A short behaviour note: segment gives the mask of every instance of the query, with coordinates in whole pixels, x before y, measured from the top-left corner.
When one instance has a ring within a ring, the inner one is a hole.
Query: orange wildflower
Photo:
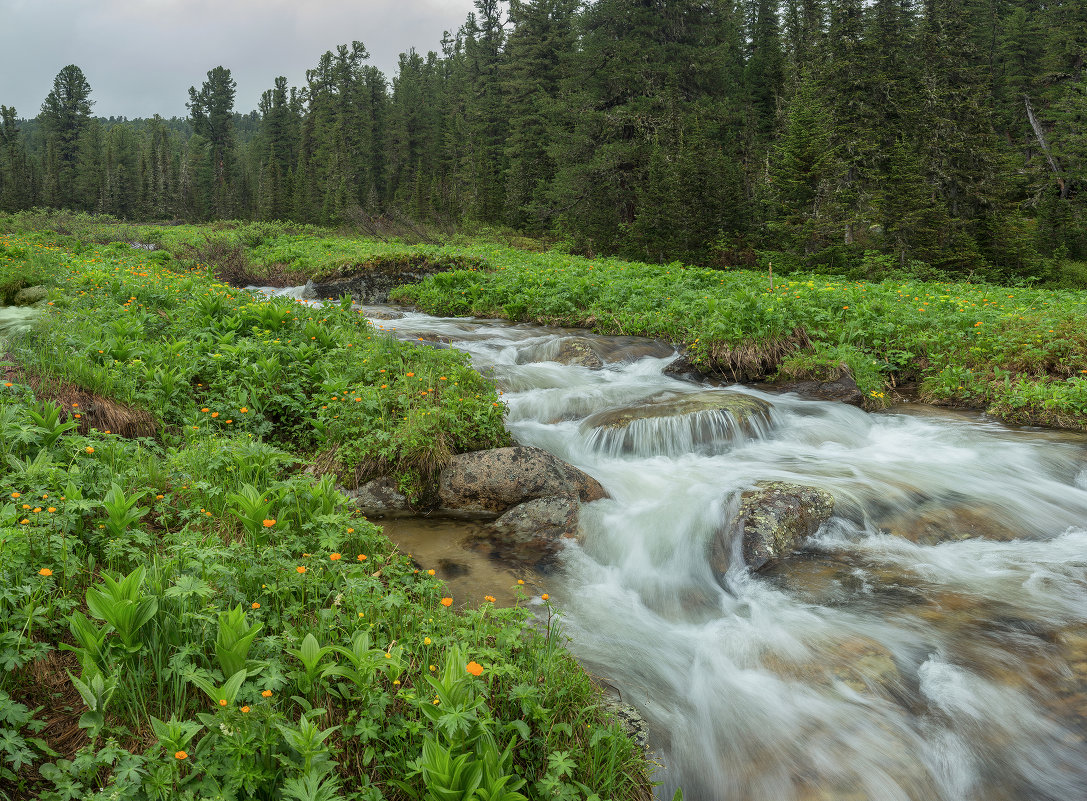
[[[479,664],[474,661],[470,661],[466,667],[467,672],[477,677],[482,675],[483,671],[483,667]]]

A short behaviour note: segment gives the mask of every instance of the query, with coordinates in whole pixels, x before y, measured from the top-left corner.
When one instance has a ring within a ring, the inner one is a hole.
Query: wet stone
[[[796,550],[830,518],[834,509],[834,498],[828,493],[817,488],[780,482],[761,482],[741,494],[739,510],[717,534],[711,546],[710,560],[712,569],[719,574],[727,572],[733,537],[740,536],[743,560],[753,570],[759,570]]]
[[[603,365],[603,361],[597,354],[588,340],[580,339],[568,339],[562,341],[558,352],[552,360],[562,364],[585,367],[591,369],[600,369]]]
[[[544,566],[550,563],[562,546],[562,540],[577,537],[579,514],[579,503],[575,498],[568,496],[557,496],[532,500],[518,505],[506,512],[484,531],[485,542],[492,555],[502,559],[529,566]]]
[[[862,694],[873,694],[889,699],[898,697],[904,682],[891,651],[878,642],[866,637],[855,637],[813,647],[810,660],[790,660],[775,654],[763,655],[763,666],[778,676],[828,688],[840,683],[854,692]]]
[[[513,507],[533,499],[566,496],[588,503],[606,497],[603,487],[593,478],[542,449],[524,445],[456,455],[439,476],[439,493],[441,512],[457,516],[496,517]]]

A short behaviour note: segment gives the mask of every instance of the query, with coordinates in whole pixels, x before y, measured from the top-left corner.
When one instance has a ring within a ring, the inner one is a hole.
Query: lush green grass
[[[448,599],[432,572],[396,551],[375,526],[351,511],[332,483],[301,470],[307,457],[334,454],[345,468],[393,469],[406,479],[437,468],[450,452],[505,442],[496,390],[456,354],[397,342],[373,330],[346,306],[312,310],[288,301],[264,302],[217,283],[205,272],[170,269],[173,260],[115,245],[95,246],[50,235],[0,236],[0,286],[22,281],[51,287],[50,301],[30,334],[10,346],[22,371],[0,387],[0,797],[165,799],[186,798],[635,798],[645,795],[645,759],[618,729],[603,722],[590,682],[564,650],[554,627],[529,628],[525,606],[501,610],[485,599]],[[119,419],[140,409],[154,421],[152,436],[129,438],[86,426],[105,403]],[[78,407],[58,398],[92,397]]]
[[[723,271],[578,258],[559,253],[531,254],[504,249],[464,248],[492,269],[446,272],[400,290],[397,297],[434,314],[494,316],[591,327],[601,332],[659,337],[687,347],[695,361],[707,372],[744,379],[833,375],[841,364],[849,367],[873,409],[889,403],[900,383],[916,381],[922,400],[988,408],[1008,421],[1087,429],[1087,292],[916,281],[858,282],[815,276],[794,276],[776,280],[772,290],[768,275],[747,271]]]
[[[167,249],[162,258],[191,256],[202,243],[221,242],[237,248],[256,272],[278,273],[287,267],[299,276],[326,277],[356,270],[378,261],[421,258],[453,269],[400,291],[399,299],[436,314],[490,316],[589,327],[601,332],[661,337],[686,348],[705,372],[741,379],[835,377],[843,364],[849,368],[873,409],[893,401],[898,386],[915,386],[921,400],[989,410],[1010,422],[1087,429],[1087,292],[917,280],[853,281],[813,274],[776,277],[772,291],[768,274],[746,270],[713,270],[579,257],[556,251],[531,252],[488,241],[464,240],[443,247],[415,246],[338,236],[316,229],[290,228],[278,223],[221,223],[214,226],[133,227],[83,215],[68,215],[64,225],[84,236],[106,241],[117,238],[157,243]],[[23,215],[9,223],[57,228],[56,214]]]

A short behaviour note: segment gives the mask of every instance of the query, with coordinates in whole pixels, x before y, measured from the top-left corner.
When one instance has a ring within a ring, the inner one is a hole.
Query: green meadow
[[[0,798],[257,799],[646,798],[650,787],[645,757],[599,707],[599,692],[569,655],[543,586],[520,584],[515,606],[499,609],[490,598],[452,598],[429,566],[415,562],[348,505],[331,474],[350,484],[378,473],[392,473],[408,491],[457,452],[508,443],[495,385],[472,370],[465,355],[403,342],[371,327],[348,303],[313,309],[293,301],[258,298],[217,281],[208,265],[84,237],[34,231],[10,221],[0,239],[0,291],[7,300],[28,284],[49,288],[29,331],[8,338],[0,396]]]

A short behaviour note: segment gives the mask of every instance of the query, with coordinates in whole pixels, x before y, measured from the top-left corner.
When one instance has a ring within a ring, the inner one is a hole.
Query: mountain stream
[[[507,426],[518,442],[546,449],[600,480],[611,497],[582,507],[580,540],[569,544],[547,583],[574,653],[589,672],[606,678],[646,719],[660,760],[658,797],[668,799],[679,786],[688,801],[1062,801],[1087,798],[1087,436],[1010,428],[980,416],[905,406],[874,415],[850,406],[669,377],[662,372],[676,353],[657,341],[482,320],[437,318],[410,312],[397,320],[372,320],[400,337],[439,338],[472,355],[474,365],[495,378],[508,405]],[[766,479],[826,489],[835,497],[835,513],[803,551],[757,574],[745,568],[735,541],[727,571],[715,575],[707,557],[712,539],[727,525],[743,490]],[[738,427],[724,415],[652,416],[617,438],[589,416],[663,398],[665,404],[704,392],[743,393],[770,404],[757,425]],[[566,340],[586,345],[603,361],[598,370],[553,361]]]

